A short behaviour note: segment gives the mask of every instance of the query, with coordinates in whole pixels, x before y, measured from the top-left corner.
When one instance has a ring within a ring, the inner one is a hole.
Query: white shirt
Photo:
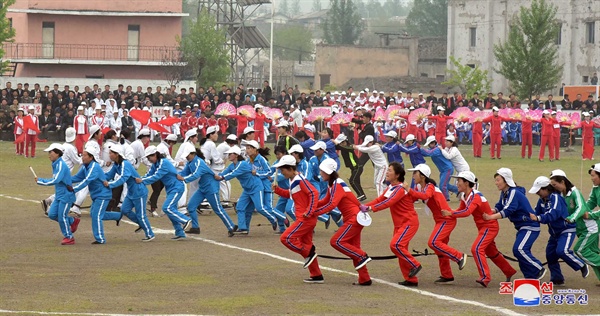
[[[122,146],[124,150],[125,159],[131,163],[133,165],[134,165],[136,161],[133,148],[132,147],[130,142],[126,140],[125,141],[122,145]]]
[[[357,148],[360,152],[367,153],[369,156],[370,160],[374,163],[375,167],[387,167],[388,163],[387,159],[381,149],[379,145],[375,144],[369,147],[365,146],[357,146]]]
[[[86,131],[86,126],[88,122],[86,117],[84,116],[86,115],[77,115],[74,119],[74,127],[76,130],[76,134],[80,135],[84,135]]]
[[[175,167],[180,170],[183,170],[187,161],[186,157],[183,157],[183,149],[190,146],[195,148],[195,146],[192,142],[188,141],[187,141],[183,143],[182,143],[179,148],[174,159],[177,164]],[[183,162],[183,165],[179,165],[180,162]]]
[[[104,142],[102,146],[103,147],[101,153],[100,159],[101,159],[106,162],[106,161],[110,161],[110,157],[109,155],[111,146],[118,144],[118,143],[113,140],[109,139]],[[101,164],[102,169],[105,173],[111,170],[111,166],[106,166],[105,164]]]
[[[82,160],[80,156],[79,156],[76,148],[70,143],[65,142],[63,145],[64,151],[63,150],[63,155],[62,157],[72,173],[73,170],[75,165],[80,165],[82,164]]]
[[[103,168],[101,169],[105,170],[106,163],[103,157],[102,153],[103,153],[98,142],[94,139],[90,139],[86,144],[86,146],[91,146],[98,150],[97,151],[101,153],[101,157],[98,158],[100,159],[98,162],[98,164]]]
[[[111,117],[107,119],[106,126],[108,126],[110,128],[115,130],[116,131],[121,130],[122,124],[121,118],[120,120],[119,118],[115,119],[114,117]]]
[[[293,120],[295,126],[302,127],[303,125],[303,117],[301,111],[298,109],[297,109],[290,113],[290,116]]]
[[[470,171],[470,167],[460,152],[457,147],[448,147],[441,150],[442,153],[445,158],[450,160],[457,172]]]
[[[220,144],[216,147],[217,150],[221,156],[224,162],[227,161],[228,156],[229,155],[224,152],[228,151],[231,148],[229,144],[225,142]]]
[[[169,147],[167,143],[165,141],[161,141],[161,143],[160,144],[155,147],[157,147],[157,151],[163,155],[167,160],[173,164],[173,166],[176,166],[177,164],[173,158],[172,157],[169,151]]]
[[[205,143],[201,146],[201,150],[210,168],[215,171],[222,171],[225,167],[224,162],[221,155],[217,150],[215,143],[211,139],[207,139]]]
[[[143,144],[140,139],[136,140],[132,143],[130,145],[133,151],[133,156],[134,162],[133,164],[136,170],[138,169],[141,163],[143,163],[148,167],[150,167],[150,163],[145,156],[145,149]]]

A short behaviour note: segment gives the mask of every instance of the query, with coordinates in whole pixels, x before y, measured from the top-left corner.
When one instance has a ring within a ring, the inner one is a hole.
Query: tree
[[[535,94],[539,94],[554,88],[562,76],[563,64],[558,64],[558,48],[556,41],[559,29],[556,20],[557,7],[542,0],[534,0],[529,8],[522,6],[519,15],[514,24],[510,27],[508,40],[504,43],[494,45],[494,55],[500,64],[499,68],[493,70],[505,77],[510,83],[512,91],[521,98],[531,98]]]
[[[292,0],[292,2],[290,8],[289,16],[292,17],[300,14],[301,13],[300,4],[300,0]]]
[[[220,81],[225,81],[230,72],[230,59],[227,47],[223,44],[226,42],[226,35],[224,30],[216,28],[216,21],[206,8],[202,8],[198,16],[197,20],[193,25],[188,35],[184,39],[177,38],[183,56],[183,60],[191,70],[198,85],[210,85]]]
[[[313,0],[312,9],[312,11],[317,12],[317,11],[321,11],[322,9],[322,7],[321,0]]]
[[[6,16],[7,11],[9,6],[15,3],[15,0],[0,0],[0,69],[0,73],[3,73],[10,61],[4,60],[5,52],[3,47],[1,44],[7,42],[12,42],[14,39],[15,31],[10,24],[10,22]]]
[[[447,36],[448,20],[448,0],[415,0],[406,21],[407,26],[411,35],[420,36]]]
[[[278,10],[279,13],[285,15],[285,16],[289,16],[289,11],[290,11],[289,7],[289,3],[288,0],[282,0],[280,3]]]
[[[312,32],[304,26],[284,26],[282,27],[278,27],[274,32],[274,50],[273,52],[274,56],[282,60],[311,60],[314,52],[314,45],[312,41]]]
[[[361,18],[355,5],[352,0],[330,0],[330,9],[328,15],[329,17],[322,24],[324,34],[325,42],[329,44],[342,45],[352,45],[358,40],[363,29]]]
[[[453,56],[450,56],[450,60],[453,66],[452,69],[446,69],[449,76],[447,81],[442,82],[442,84],[452,87],[459,87],[464,92],[466,92],[468,97],[472,96],[476,92],[481,93],[490,90],[491,84],[487,70],[482,71],[477,65],[474,69],[467,65],[463,65],[461,59],[457,59]]]

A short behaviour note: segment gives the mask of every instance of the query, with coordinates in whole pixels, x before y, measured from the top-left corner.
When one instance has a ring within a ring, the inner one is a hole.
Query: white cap
[[[590,113],[588,112],[584,112],[586,111],[582,112],[582,115],[588,117],[586,116],[590,116]]]
[[[246,141],[245,145],[248,146],[249,146],[253,147],[257,149],[260,148],[260,147],[257,141],[255,140],[249,140],[251,141]]]
[[[346,91],[342,91],[341,95],[347,95]]]
[[[361,146],[365,146],[371,142],[374,142],[374,137],[372,135],[368,135],[366,136],[365,136],[364,140]]]
[[[140,130],[138,135],[141,136],[150,136],[150,130],[146,128],[144,128]]]
[[[206,133],[207,135],[213,133],[214,133],[218,131],[218,126],[211,126],[207,128]]]
[[[475,112],[480,112],[480,109],[479,108],[475,108],[474,111]],[[526,109],[526,111],[527,111],[527,110]]]
[[[550,114],[550,111],[546,110],[543,110],[542,114],[546,115],[544,114]]]
[[[373,93],[376,94],[379,92],[377,90],[373,90],[372,94]]]
[[[567,178],[566,174],[563,170],[557,169],[556,169],[552,171],[550,177],[551,178],[555,176],[561,176]]]
[[[507,168],[501,168],[497,170],[497,173],[504,178],[505,182],[511,187],[516,187],[516,185],[513,179],[513,174],[511,169]]]
[[[491,109],[495,112],[499,111],[498,107],[495,106]]]
[[[119,104],[124,105],[128,104],[124,101],[123,101]]]
[[[332,94],[335,95],[339,95],[339,93],[340,92],[336,91]]]
[[[254,107],[254,109],[260,109],[264,108],[264,106],[260,104],[256,104]]]
[[[470,171],[464,171],[459,173],[455,176],[451,176],[451,177],[456,178],[460,178],[465,180],[471,183],[477,183],[477,179],[474,173]]]
[[[288,127],[289,125],[290,124],[286,121],[281,121],[280,123],[275,126],[278,127]]]
[[[529,191],[529,193],[535,194],[542,188],[546,187],[550,185],[550,179],[544,176],[540,176],[536,178],[533,184],[533,185]]]
[[[337,163],[334,159],[328,158],[320,162],[319,169],[329,175],[333,173],[333,172],[337,170]]]
[[[290,155],[284,155],[274,166],[275,168],[279,168],[283,166],[296,166],[296,158]]]
[[[414,110],[415,108],[415,107],[411,105],[409,108],[409,110]]]
[[[417,95],[422,96],[423,96],[423,93],[420,93]]]
[[[419,171],[428,178],[431,176],[431,170],[429,166],[425,164],[420,164],[411,169],[407,169],[407,171]]]
[[[304,151],[303,147],[301,145],[297,144],[292,146],[291,146],[289,150],[288,151],[289,154],[296,153],[303,153]]]
[[[455,137],[451,135],[450,135],[446,137],[445,136],[445,140],[450,141],[454,143],[455,141]]]
[[[351,96],[356,96],[356,94],[357,93],[353,92],[352,91]]]
[[[47,148],[43,150],[46,152],[47,152],[51,151],[55,149],[57,149],[64,152],[64,147],[59,143],[53,143]]]
[[[383,91],[379,91],[379,94],[385,94],[385,92]]]
[[[75,128],[71,127],[70,127],[66,129],[65,134],[65,141],[67,142],[71,142],[75,140],[76,136],[76,132]]]
[[[116,153],[122,157],[122,158],[126,158],[124,156],[124,149],[122,145],[120,144],[116,144],[109,147],[110,151],[112,151]],[[154,146],[149,146],[146,150],[151,147],[157,148]],[[146,156],[148,155],[147,153]]]
[[[97,132],[101,130],[100,126],[96,125],[94,125],[90,127],[89,132],[88,140],[92,139],[93,135]]]
[[[369,88],[365,88],[364,91],[369,92]]]
[[[347,136],[343,134],[339,134],[336,138],[335,141],[338,143],[340,143],[346,140],[347,140]]]
[[[436,110],[437,109],[439,111],[444,111],[444,108],[441,106],[437,106]]]
[[[390,137],[395,138],[397,137],[397,133],[394,131],[390,131],[385,134],[383,135]]]
[[[182,150],[182,157],[186,157],[190,154],[192,153],[196,153],[196,148],[190,144],[186,144]]]
[[[251,127],[247,127],[243,130],[243,134],[246,134],[253,133],[256,131]]]
[[[314,125],[309,124],[305,124],[307,125],[304,125],[304,129],[307,130],[308,130],[314,133],[315,132],[315,128]]]
[[[199,105],[197,103],[192,106],[194,107],[199,107]]]
[[[83,106],[87,105],[88,104],[84,101],[79,104]]]
[[[409,134],[406,136],[405,143],[409,141],[413,141],[415,140],[415,136],[413,134]]]
[[[235,153],[233,154],[241,155],[241,151],[240,146],[239,148],[236,144],[236,146],[233,146],[228,149],[225,153],[228,154]]]
[[[146,111],[150,112],[150,110],[146,105],[145,107],[144,105],[143,110]]]
[[[431,143],[435,141],[437,142],[435,136],[433,135],[431,136],[430,136],[427,138],[425,143],[424,146],[428,146]]]
[[[171,109],[167,106],[165,106],[164,108],[163,106],[163,111],[167,111]]]
[[[400,90],[398,91],[396,92],[400,94],[404,93]]]
[[[321,141],[319,141],[314,144],[314,145],[309,148],[312,150],[317,150],[319,149],[326,150],[327,146],[325,142]]]
[[[84,151],[92,155],[97,162],[100,160],[100,152],[98,148],[94,146],[85,146]],[[108,147],[111,148],[112,146]]]
[[[84,107],[82,106],[78,106],[77,109],[77,111],[83,111],[84,109]]]
[[[551,115],[555,115],[558,113],[556,111],[552,111],[551,114]]]
[[[101,105],[96,105],[95,108],[96,111],[101,110],[102,110],[102,109]]]
[[[595,171],[600,174],[600,163],[597,163],[593,165],[592,166],[589,170],[589,174],[592,170]]]
[[[191,130],[186,131],[184,141],[185,142],[189,140],[189,138],[197,135],[197,131],[194,127],[194,129],[189,129]]]
[[[153,145],[149,146],[145,149],[145,155],[146,157],[150,155],[152,155],[158,152],[157,147]],[[112,148],[110,149],[114,151]]]
[[[237,136],[234,134],[229,134],[226,139],[228,140],[237,141]]]
[[[173,134],[169,134],[165,139],[165,140],[170,141],[175,141],[176,143],[177,139],[177,135]]]

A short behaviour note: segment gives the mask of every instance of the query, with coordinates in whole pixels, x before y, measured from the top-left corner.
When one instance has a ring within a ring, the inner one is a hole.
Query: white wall
[[[112,90],[116,90],[118,85],[122,84],[126,87],[130,84],[135,92],[137,86],[142,86],[145,93],[147,87],[152,87],[154,92],[157,86],[162,86],[164,91],[166,92],[165,88],[170,86],[166,80],[150,80],[128,79],[97,79],[75,78],[48,78],[26,77],[0,77],[0,87],[4,88],[6,82],[11,82],[13,88],[16,88],[17,83],[29,83],[32,90],[35,83],[39,83],[42,89],[46,85],[50,86],[51,90],[55,83],[59,85],[59,89],[62,90],[65,85],[69,85],[71,90],[75,86],[79,86],[81,92],[87,86],[91,87],[95,84],[98,84],[102,89],[106,84],[110,85]],[[195,82],[190,80],[181,82],[177,85],[178,89],[183,88],[196,87]]]

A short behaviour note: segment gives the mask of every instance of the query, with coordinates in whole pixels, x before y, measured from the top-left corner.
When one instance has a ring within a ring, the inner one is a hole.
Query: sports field
[[[432,282],[439,277],[437,256],[418,256],[423,268],[419,275],[419,289],[406,288],[396,284],[403,280],[396,260],[374,261],[367,266],[375,284],[369,287],[351,286],[357,277],[350,261],[318,259],[325,277],[325,284],[304,284],[301,279],[308,277],[308,271],[302,269],[302,258],[282,245],[265,218],[255,214],[249,235],[229,238],[221,221],[214,214],[200,216],[201,235],[189,235],[185,241],[172,241],[172,226],[166,217],[149,219],[158,236],[152,243],[141,243],[142,235],[133,233],[136,226],[126,222],[117,228],[112,221],[105,224],[107,245],[93,245],[89,215],[83,214],[74,246],[60,246],[62,237],[57,223],[44,216],[39,201],[52,193],[54,189],[36,185],[28,168],[30,164],[42,178],[51,176],[51,164],[42,150],[49,144],[38,143],[38,158],[28,159],[15,155],[13,143],[0,141],[0,314],[20,313],[26,315],[63,315],[218,314],[272,315],[291,314],[328,314],[332,315],[363,314],[395,315],[417,313],[423,315],[533,315],[566,314],[578,315],[600,313],[600,288],[593,272],[586,280],[563,263],[567,289],[586,289],[589,299],[587,305],[574,304],[552,305],[525,308],[513,306],[512,295],[500,295],[498,283],[504,280],[503,274],[491,263],[492,281],[489,288],[483,288],[474,281],[479,275],[471,257],[462,272],[453,264],[455,282],[451,285],[437,285]],[[480,190],[494,204],[499,195],[493,183],[493,175],[500,166],[512,168],[517,183],[529,188],[538,175],[549,175],[551,170],[561,167],[587,197],[592,186],[587,172],[592,162],[580,160],[580,151],[561,154],[561,159],[552,163],[520,159],[520,146],[503,146],[502,160],[472,159],[470,146],[460,146],[461,151],[480,180]],[[388,256],[392,225],[388,210],[373,214],[373,224],[362,231],[362,246],[370,256]],[[468,254],[477,232],[471,217],[460,219],[449,244]],[[432,218],[426,215],[422,204],[417,204],[421,227],[409,247],[424,252],[433,224]],[[321,222],[315,232],[314,242],[319,254],[341,256],[329,244],[329,239],[336,228],[334,224],[327,230]],[[501,230],[496,242],[500,250],[511,257],[515,231],[508,219],[500,221]],[[534,245],[534,253],[543,263],[548,232],[544,225],[542,233]],[[372,181],[372,170],[369,166],[363,175],[363,181],[369,200],[375,197]],[[240,194],[238,182],[233,180],[234,197]],[[348,169],[341,168],[342,178],[349,177]],[[453,195],[451,206],[458,207],[458,199]],[[528,194],[532,205],[537,201],[536,196]],[[484,156],[488,156],[488,147],[484,147]],[[548,272],[543,281],[550,281]],[[510,263],[518,269],[516,262]]]

